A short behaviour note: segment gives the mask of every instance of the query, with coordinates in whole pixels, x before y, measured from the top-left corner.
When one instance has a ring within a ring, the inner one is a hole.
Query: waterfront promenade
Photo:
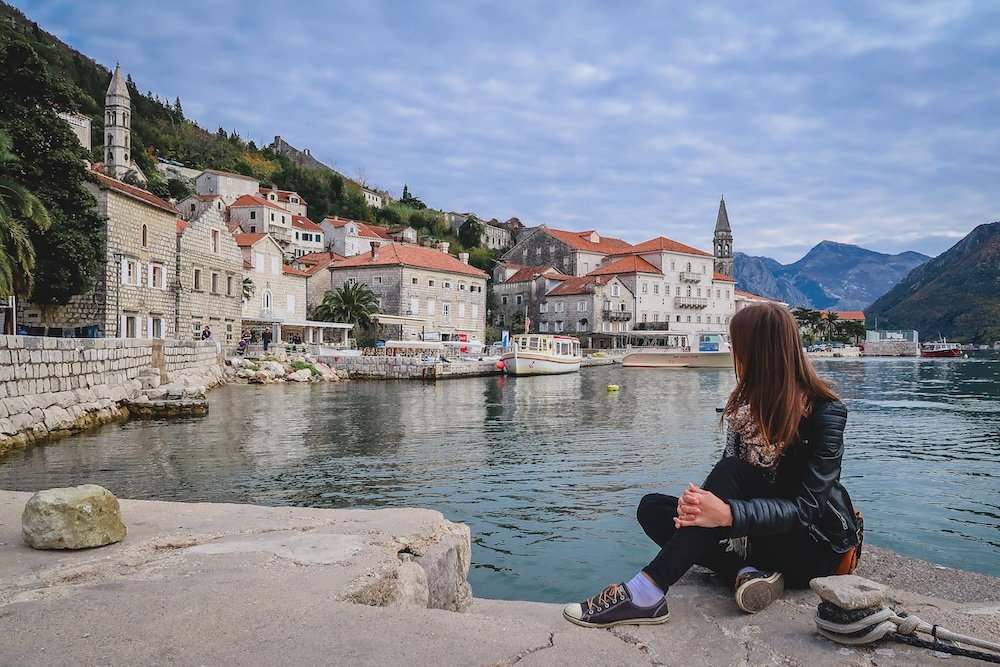
[[[428,509],[332,510],[123,500],[121,509],[130,533],[123,542],[97,549],[72,552],[34,551],[20,541],[20,511],[31,494],[5,491],[0,494],[0,658],[3,665],[305,665],[685,665],[906,665],[938,663],[928,651],[887,642],[868,648],[844,648],[816,636],[812,618],[818,598],[810,591],[793,592],[760,614],[748,617],[737,610],[728,589],[701,572],[691,573],[670,591],[672,621],[656,627],[621,626],[610,631],[578,628],[563,621],[557,604],[468,599],[462,574],[468,567],[469,532]],[[995,641],[1000,640],[1000,579],[935,566],[871,547],[858,573],[890,585],[893,599],[905,609],[944,626]],[[954,657],[946,663],[955,667],[979,663]]]

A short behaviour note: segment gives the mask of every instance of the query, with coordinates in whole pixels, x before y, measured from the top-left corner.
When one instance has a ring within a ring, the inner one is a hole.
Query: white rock
[[[285,379],[289,381],[302,382],[310,382],[312,379],[312,374],[310,370],[305,368],[287,375]]]
[[[49,489],[37,493],[29,499],[22,515],[22,537],[29,546],[38,549],[76,549],[96,547],[121,541],[128,531],[122,521],[118,500],[110,491],[98,485],[89,484],[75,487]]]
[[[856,575],[841,575],[817,578],[810,581],[810,588],[820,596],[824,601],[829,602],[844,610],[850,610],[880,607],[885,603],[888,589],[883,585]]]

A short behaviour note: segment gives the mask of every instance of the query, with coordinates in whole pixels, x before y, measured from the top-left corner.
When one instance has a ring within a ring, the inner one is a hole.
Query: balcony
[[[630,311],[626,311],[609,309],[605,309],[603,312],[603,319],[606,321],[630,321],[634,314]]]
[[[669,330],[669,322],[664,321],[662,322],[651,322],[648,321],[636,323],[633,328],[635,331],[664,331]]]
[[[687,271],[683,271],[679,273],[679,277],[680,281],[690,283],[698,283],[702,280],[703,274]]]
[[[676,296],[674,300],[674,304],[675,308],[681,308],[702,309],[708,307],[708,299],[706,298]]]
[[[272,237],[276,241],[280,244],[286,245],[292,242],[292,234],[291,229],[275,225],[269,225],[268,232]]]

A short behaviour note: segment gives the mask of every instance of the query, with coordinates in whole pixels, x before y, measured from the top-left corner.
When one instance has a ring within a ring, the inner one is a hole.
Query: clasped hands
[[[677,516],[674,520],[675,528],[679,528],[695,526],[709,528],[728,526],[732,526],[732,514],[730,506],[724,501],[711,492],[690,483],[677,503]]]

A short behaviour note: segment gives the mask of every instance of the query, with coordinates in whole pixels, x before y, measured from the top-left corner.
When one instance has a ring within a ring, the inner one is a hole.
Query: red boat
[[[942,339],[941,341],[924,343],[921,347],[921,357],[938,358],[953,358],[958,357],[961,353],[961,348],[959,344],[955,343],[949,343]]]

